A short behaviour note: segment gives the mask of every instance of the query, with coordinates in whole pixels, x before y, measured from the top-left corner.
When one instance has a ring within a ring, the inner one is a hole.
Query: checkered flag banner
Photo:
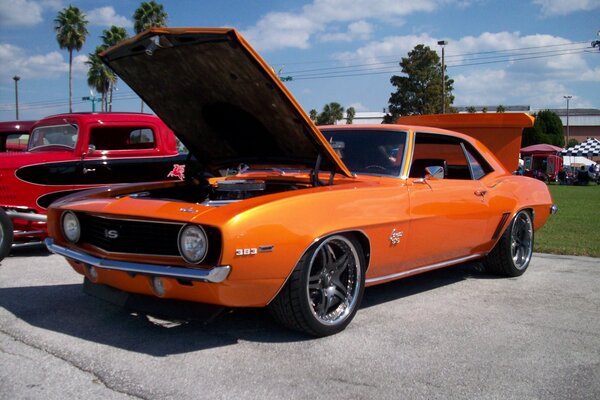
[[[588,138],[586,141],[577,145],[564,150],[561,153],[562,155],[573,156],[596,157],[600,155],[600,140],[596,138]]]

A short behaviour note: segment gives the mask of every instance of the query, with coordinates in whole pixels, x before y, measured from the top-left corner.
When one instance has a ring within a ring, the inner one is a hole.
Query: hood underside
[[[241,163],[265,167],[286,165],[291,167],[314,168],[320,155],[320,169],[338,172],[351,177],[351,174],[272,70],[237,32],[231,29],[179,28],[154,28],[108,50],[101,55],[105,63],[147,103],[152,109],[175,133],[197,159],[208,168],[220,168]]]

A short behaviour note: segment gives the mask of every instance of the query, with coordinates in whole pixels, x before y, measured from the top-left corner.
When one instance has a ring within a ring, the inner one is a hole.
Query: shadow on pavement
[[[147,298],[150,308],[154,301],[162,317],[155,317],[150,314],[129,310],[85,294],[80,284],[65,285],[0,288],[0,305],[18,318],[31,325],[93,342],[160,357],[168,355],[191,352],[236,344],[239,340],[272,343],[314,340],[310,337],[281,328],[270,316],[267,309],[242,309],[228,310],[209,323],[192,317],[165,315],[159,304],[165,300]],[[368,312],[369,307],[401,299],[414,294],[432,290],[467,279],[485,279],[489,277],[482,273],[477,263],[468,263],[411,277],[366,289],[360,312]]]

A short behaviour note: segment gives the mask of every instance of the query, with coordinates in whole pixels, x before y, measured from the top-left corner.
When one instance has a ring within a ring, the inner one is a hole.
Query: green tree
[[[164,10],[163,5],[154,1],[147,2],[141,2],[140,6],[135,11],[133,15],[134,25],[134,30],[136,34],[140,33],[153,27],[161,27],[166,26],[168,14]],[[141,104],[141,112],[143,112],[144,105],[142,99]]]
[[[128,37],[128,34],[125,28],[112,25],[109,29],[103,31],[101,37],[104,46],[109,47],[114,46]],[[104,109],[107,111],[112,111],[112,102],[114,89],[117,83],[117,79],[116,75],[112,74],[114,78],[109,80],[108,96],[106,99],[107,107]]]
[[[391,123],[401,115],[432,114],[442,111],[442,67],[437,53],[424,44],[420,44],[408,53],[408,57],[402,59],[399,64],[404,75],[400,76],[395,75],[391,77],[390,82],[398,90],[390,95],[389,102],[389,114],[385,116],[384,122]],[[454,100],[452,93],[454,81],[445,75],[445,100],[446,109],[450,108]]]
[[[316,109],[311,109],[309,112],[309,116],[312,121],[316,123],[318,117],[318,113]]]
[[[336,123],[336,121],[343,119],[344,113],[344,109],[339,103],[335,102],[327,103],[323,108],[322,112],[318,114],[316,121],[316,125],[331,125]]]
[[[534,114],[535,118],[534,127],[524,129],[522,139],[522,148],[531,145],[544,143],[562,147],[564,146],[564,134],[562,122],[555,112],[549,110],[545,110]]]
[[[161,27],[166,26],[168,14],[164,10],[163,5],[154,1],[147,2],[141,2],[140,6],[135,11],[133,15],[134,25],[134,29],[136,34],[144,31],[153,27]]]
[[[567,144],[566,147],[568,148],[573,147],[579,144],[580,144],[578,140],[573,138],[571,138]]]
[[[506,110],[504,106],[502,105],[498,105],[497,109],[496,110],[497,113],[504,113]]]
[[[105,50],[105,46],[98,46],[94,53],[89,53],[86,63],[89,67],[87,75],[87,82],[89,87],[93,89],[102,96],[101,107],[101,111],[107,111],[107,106],[106,95],[110,87],[111,80],[116,80],[115,76],[102,61],[99,56],[100,53]]]
[[[352,124],[353,122],[353,120],[356,114],[354,107],[349,107],[346,111],[346,123],[348,124]]]
[[[467,107],[466,111],[469,113],[476,113],[477,111],[475,107],[474,106],[471,106]]]
[[[61,49],[67,49],[69,53],[69,112],[72,112],[72,73],[73,51],[80,51],[85,41],[88,34],[87,25],[88,21],[86,20],[85,15],[79,8],[69,5],[68,7],[59,12],[57,16],[54,20],[54,29],[57,41]]]

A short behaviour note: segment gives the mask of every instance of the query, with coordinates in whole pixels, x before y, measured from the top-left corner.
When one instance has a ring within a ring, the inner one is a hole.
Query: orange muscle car
[[[181,179],[176,182],[130,185],[78,194],[54,203],[48,210],[49,250],[65,256],[72,267],[86,278],[86,285],[105,285],[124,292],[233,307],[268,306],[275,318],[286,326],[318,337],[343,331],[359,308],[365,287],[480,257],[491,272],[516,276],[526,271],[532,255],[534,231],[542,226],[555,208],[543,182],[511,174],[493,153],[471,136],[438,128],[411,125],[331,126],[318,130],[271,69],[234,29],[154,28],[104,52],[103,60],[169,125],[195,158],[194,163],[174,165],[172,173]]]

